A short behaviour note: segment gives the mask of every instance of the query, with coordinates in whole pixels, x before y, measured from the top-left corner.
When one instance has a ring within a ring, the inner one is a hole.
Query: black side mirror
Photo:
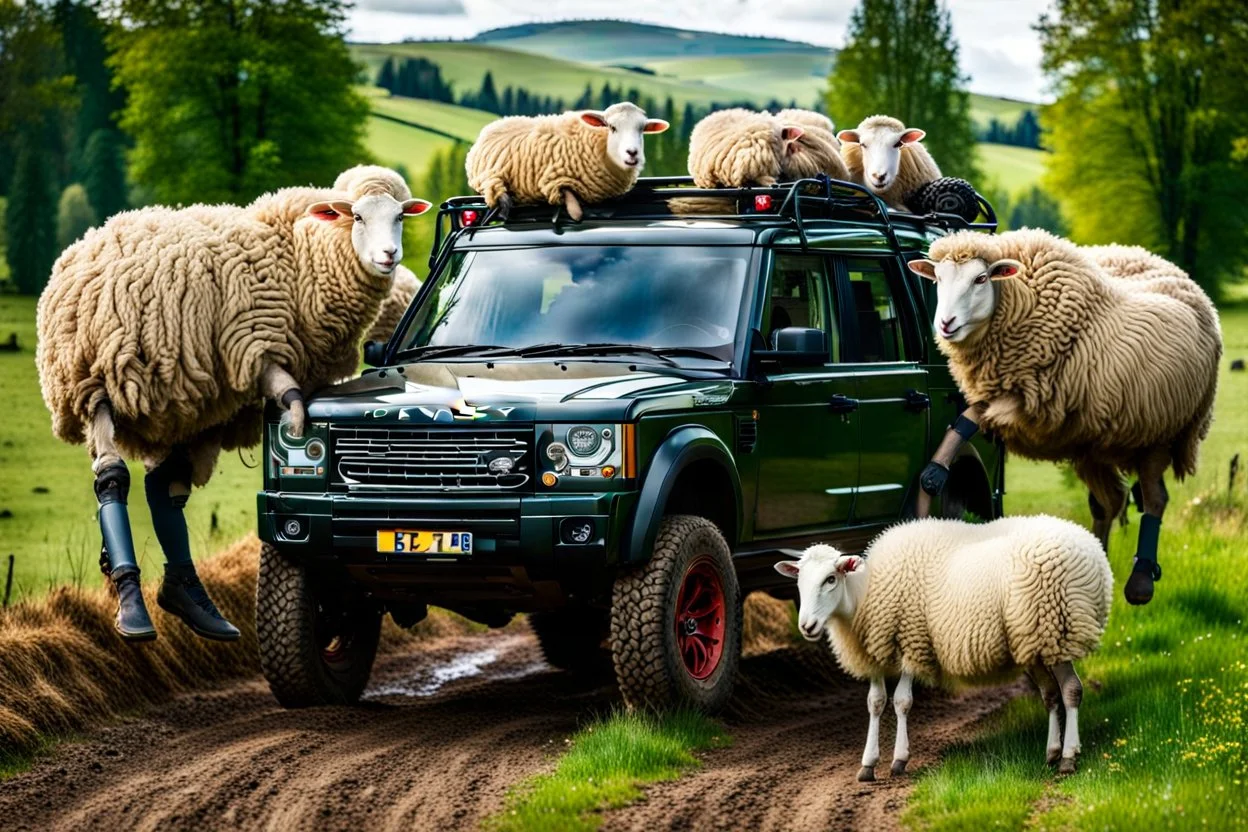
[[[772,363],[784,366],[809,366],[827,363],[829,354],[827,333],[820,329],[800,327],[785,327],[772,333],[772,349],[753,349],[752,360],[761,363]]]
[[[369,340],[363,345],[363,360],[366,365],[372,367],[382,366],[385,362],[385,353],[386,343]]]

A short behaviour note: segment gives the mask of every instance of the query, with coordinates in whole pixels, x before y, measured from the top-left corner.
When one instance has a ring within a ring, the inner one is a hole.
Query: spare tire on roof
[[[969,222],[973,222],[981,212],[977,193],[972,185],[964,179],[951,177],[943,177],[924,184],[908,195],[903,202],[913,214],[943,213],[956,215]]]

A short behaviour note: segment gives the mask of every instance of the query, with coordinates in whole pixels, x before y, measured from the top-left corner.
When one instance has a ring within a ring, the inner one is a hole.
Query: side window
[[[824,257],[815,255],[802,255],[776,252],[762,328],[768,344],[773,345],[772,335],[775,331],[787,327],[801,327],[821,329],[828,333],[832,362],[840,361],[840,338],[836,323],[837,319],[835,306],[829,297]]]
[[[845,262],[853,314],[855,319],[861,360],[865,362],[889,362],[905,360],[903,326],[894,292],[883,262],[878,260],[847,258]]]

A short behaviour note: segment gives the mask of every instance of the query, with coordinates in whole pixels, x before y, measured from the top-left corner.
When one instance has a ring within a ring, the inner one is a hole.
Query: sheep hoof
[[[891,775],[895,777],[905,775],[908,761],[906,760],[894,760],[891,767]]]
[[[1076,773],[1077,767],[1076,758],[1072,756],[1073,757],[1062,757],[1058,769],[1058,775],[1068,775]]]
[[[498,219],[504,223],[508,220],[514,203],[509,194],[503,194],[498,198],[496,210]]]
[[[288,431],[293,438],[302,438],[304,434],[306,423],[306,412],[303,402],[299,400],[291,401],[289,410],[290,416],[290,421]]]
[[[860,770],[857,777],[859,782],[875,782],[874,766],[864,766]]]
[[[1155,561],[1137,558],[1133,570],[1124,586],[1124,597],[1130,605],[1144,605],[1150,602],[1154,593],[1154,582],[1161,578],[1161,570]]]
[[[1046,758],[1046,764],[1050,767],[1056,766],[1061,757],[1061,751],[1060,747],[1047,749]]]

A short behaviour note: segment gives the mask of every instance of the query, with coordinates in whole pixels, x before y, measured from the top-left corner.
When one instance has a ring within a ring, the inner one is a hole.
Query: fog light
[[[302,525],[298,519],[290,519],[285,523],[284,530],[286,536],[293,538],[299,538],[302,534]]]
[[[554,487],[558,481],[558,476],[552,472],[545,472],[542,476],[541,480],[543,485],[547,487]]]
[[[613,466],[604,466],[601,470],[602,478],[612,478],[616,472],[616,468]]]
[[[577,545],[583,545],[592,541],[594,537],[595,525],[592,518],[565,518],[560,525],[560,539],[564,544]]]
[[[295,516],[277,517],[281,539],[292,542],[301,542],[308,540],[309,526],[306,518]]]
[[[305,448],[305,453],[308,458],[315,461],[320,459],[324,456],[325,450],[325,443],[317,437],[308,442]]]

